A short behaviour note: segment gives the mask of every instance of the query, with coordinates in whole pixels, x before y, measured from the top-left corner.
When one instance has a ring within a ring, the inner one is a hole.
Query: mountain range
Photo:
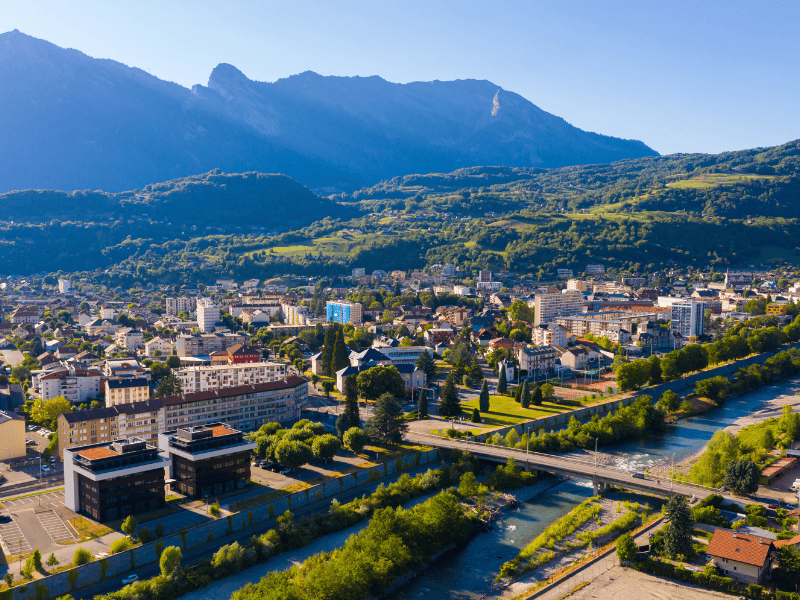
[[[325,77],[309,71],[270,83],[253,81],[229,63],[214,67],[206,86],[196,85],[189,89],[112,60],[92,58],[76,50],[66,49],[16,31],[0,34],[0,143],[4,151],[0,167],[0,191],[32,189],[125,191],[218,169],[230,173],[255,171],[286,174],[314,190],[351,191],[389,178],[416,173],[445,172],[478,165],[541,168],[598,163],[658,155],[644,143],[584,131],[543,110],[522,97],[485,80],[432,81],[396,84],[377,77]]]

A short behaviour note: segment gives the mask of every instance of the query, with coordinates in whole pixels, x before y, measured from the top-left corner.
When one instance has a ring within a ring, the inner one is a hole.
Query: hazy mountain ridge
[[[487,81],[391,83],[377,77],[324,77],[309,71],[270,83],[252,81],[232,65],[220,64],[212,72],[207,86],[197,85],[190,90],[109,59],[94,59],[76,50],[67,50],[15,31],[0,36],[0,143],[7,151],[0,167],[0,191],[19,189],[98,189],[120,191],[139,188],[149,183],[200,174],[218,168],[226,172],[281,172],[308,186],[354,190],[396,176],[489,164],[529,167],[601,162],[657,154],[643,144],[581,131],[520,97]],[[492,117],[494,94],[498,94],[499,111]]]

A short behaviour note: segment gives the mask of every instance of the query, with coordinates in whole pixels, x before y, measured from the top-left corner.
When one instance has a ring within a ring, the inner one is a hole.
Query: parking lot
[[[0,514],[11,516],[12,522],[0,524],[0,542],[6,555],[15,555],[32,551],[36,547],[43,553],[60,548],[62,543],[69,543],[78,539],[78,535],[67,521],[75,515],[64,506],[63,491],[55,491],[42,494],[3,501]]]

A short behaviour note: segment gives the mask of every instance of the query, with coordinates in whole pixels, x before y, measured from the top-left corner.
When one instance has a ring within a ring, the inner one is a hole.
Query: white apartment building
[[[555,368],[556,350],[548,345],[541,347],[519,347],[515,349],[516,354],[519,361],[519,369],[527,371],[527,376],[537,378],[546,376],[553,372]]]
[[[536,294],[534,301],[535,312],[534,315],[534,325],[539,325],[551,322],[558,316],[571,315],[579,314],[583,312],[583,293],[578,291],[566,291],[562,293],[552,293]]]
[[[703,335],[704,331],[704,318],[705,304],[702,302],[685,301],[673,303],[670,309],[671,311],[670,331],[679,333],[685,340],[694,337]]]
[[[86,368],[79,363],[63,362],[59,364],[53,362],[47,369],[32,371],[32,386],[33,392],[44,400],[48,400],[59,396],[63,396],[73,403],[80,403],[100,396],[100,383],[103,375],[99,370]]]
[[[567,343],[567,330],[563,326],[556,323],[555,322],[532,327],[532,341],[533,345],[538,347],[545,346],[558,346],[565,347]]]
[[[305,325],[310,324],[314,317],[310,310],[307,306],[301,306],[285,303],[281,303],[281,308],[284,323],[290,325]]]
[[[65,294],[71,292],[71,284],[70,280],[66,279],[58,279],[58,289],[60,294]]]
[[[173,298],[169,297],[166,300],[166,316],[177,316],[180,312],[194,313],[196,309],[196,298],[184,297]]]
[[[157,336],[144,343],[145,351],[145,356],[149,357],[162,356],[171,356],[174,352],[174,346],[172,341],[168,338],[164,338]],[[159,351],[159,355],[155,353]]]
[[[173,371],[181,384],[181,389],[184,394],[247,385],[253,385],[277,381],[285,376],[286,367],[283,363],[265,362],[246,363],[185,367]]]
[[[213,301],[207,298],[201,298],[197,300],[196,309],[196,315],[199,328],[201,332],[213,332],[215,328],[216,323],[220,322],[220,310]]]
[[[136,351],[144,346],[144,336],[142,332],[129,327],[123,327],[114,334],[115,344],[120,348],[124,350]]]
[[[592,289],[592,282],[573,278],[568,280],[566,289],[569,291],[574,291],[587,292]]]

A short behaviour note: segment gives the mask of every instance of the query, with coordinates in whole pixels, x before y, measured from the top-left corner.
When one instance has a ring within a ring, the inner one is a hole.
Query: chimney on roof
[[[733,538],[737,538],[737,534],[734,532],[732,535]]]

